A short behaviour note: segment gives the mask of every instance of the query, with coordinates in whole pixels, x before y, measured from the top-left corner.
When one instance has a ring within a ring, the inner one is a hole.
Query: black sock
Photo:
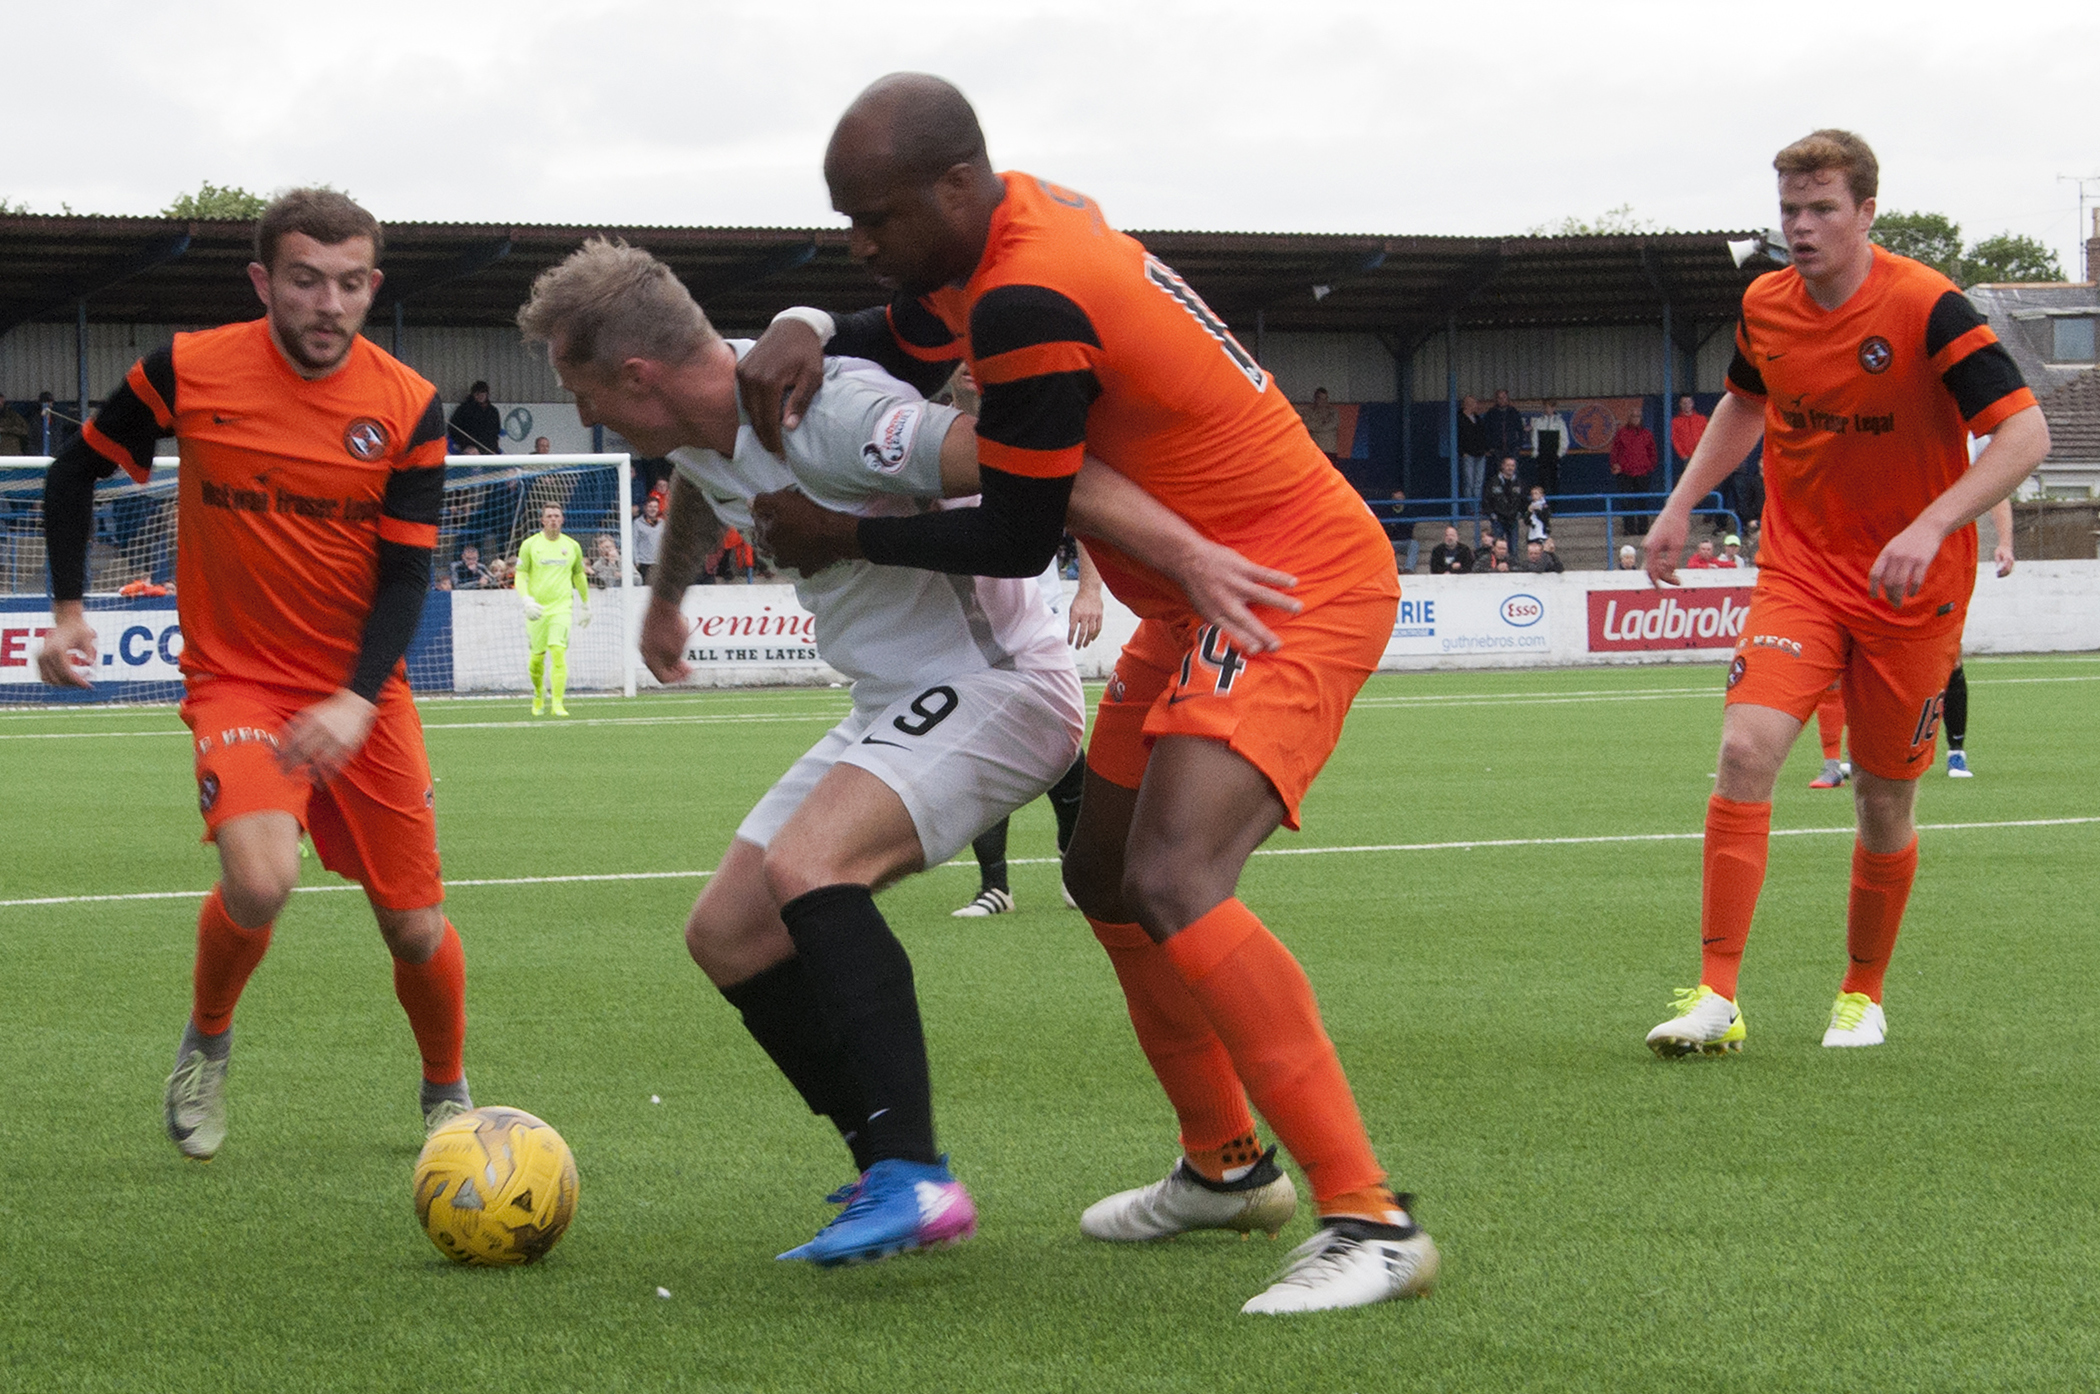
[[[1968,698],[1965,674],[1962,666],[1958,664],[1949,677],[1943,696],[1943,724],[1950,749],[1959,751],[1963,749],[1966,734],[1968,707]]]
[[[1056,844],[1060,857],[1068,849],[1080,814],[1085,774],[1085,758],[1083,752],[1047,792],[1057,823]]]
[[[719,989],[723,997],[739,1011],[746,1028],[816,1115],[830,1117],[852,1154],[857,1170],[865,1171],[873,1159],[866,1155],[861,1128],[869,1112],[856,1075],[804,961],[795,955],[740,983]]]
[[[972,848],[980,867],[981,891],[1010,889],[1008,879],[1007,851],[1010,819],[1004,818],[973,840]]]
[[[867,886],[840,884],[812,890],[782,905],[781,915],[842,1042],[870,1112],[858,1131],[868,1155],[875,1160],[901,1159],[930,1164],[940,1160],[934,1140],[929,1070],[910,960],[881,915]]]

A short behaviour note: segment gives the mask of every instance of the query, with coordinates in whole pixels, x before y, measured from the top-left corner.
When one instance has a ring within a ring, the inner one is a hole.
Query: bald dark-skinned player
[[[761,439],[794,427],[821,379],[823,350],[869,358],[931,391],[963,360],[980,385],[979,506],[901,518],[851,519],[788,492],[758,499],[761,541],[779,561],[807,570],[847,557],[966,575],[1035,576],[1057,548],[1074,475],[1088,454],[1123,473],[1210,539],[1291,577],[1299,611],[1278,618],[1269,644],[1220,598],[1186,594],[1143,561],[1088,537],[1106,586],[1142,618],[1105,692],[1089,749],[1081,818],[1065,862],[1065,881],[1112,959],[1142,1048],[1177,1112],[1183,1155],[1165,1180],[1111,1196],[1086,1210],[1081,1228],[1100,1240],[1150,1240],[1201,1228],[1277,1231],[1295,1209],[1295,1190],[1256,1135],[1249,1098],[1309,1178],[1322,1223],[1275,1283],[1242,1310],[1282,1314],[1355,1306],[1426,1292],[1438,1268],[1436,1248],[1386,1182],[1302,967],[1235,893],[1245,860],[1281,823],[1296,828],[1299,802],[1333,748],[1352,699],[1383,653],[1399,596],[1388,543],[1375,519],[1313,441],[1271,378],[1176,273],[1110,226],[1092,200],[1026,174],[994,172],[970,104],[943,80],[905,73],[874,83],[837,123],[824,163],[834,207],[851,219],[851,249],[895,295],[888,305],[837,318],[804,308],[784,312],[739,369],[744,398]]]

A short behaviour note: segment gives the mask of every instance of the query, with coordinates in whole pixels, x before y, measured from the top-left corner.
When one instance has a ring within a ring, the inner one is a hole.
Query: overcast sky
[[[348,188],[384,220],[832,226],[818,165],[831,122],[868,79],[907,67],[955,80],[977,105],[997,165],[1039,173],[1096,196],[1113,222],[1129,228],[1497,234],[1630,204],[1637,217],[1680,230],[1765,226],[1774,220],[1771,153],[1821,124],[1854,128],[1878,149],[1884,208],[1946,212],[1973,238],[2010,230],[2043,239],[2078,274],[2078,196],[2058,175],[2100,175],[2100,121],[2094,114],[2100,7],[2091,0],[1701,5],[1609,1],[1424,5],[1323,0],[978,0],[978,4],[818,0],[513,0],[505,5],[399,0],[316,6],[247,0],[75,0],[61,25],[11,50],[4,196],[37,212],[152,213],[205,179],[261,192],[310,181]]]

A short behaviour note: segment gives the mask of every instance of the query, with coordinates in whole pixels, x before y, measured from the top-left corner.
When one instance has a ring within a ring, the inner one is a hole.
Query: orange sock
[[[1767,866],[1771,811],[1770,802],[1737,802],[1716,794],[1709,798],[1704,841],[1701,932],[1702,950],[1701,983],[1733,1001],[1742,957]]]
[[[1855,844],[1848,909],[1847,942],[1849,960],[1841,991],[1865,993],[1876,1002],[1881,1001],[1884,977],[1916,873],[1919,847],[1915,837],[1905,849],[1892,853],[1875,853]]]
[[[1233,1173],[1245,1174],[1260,1158],[1264,1150],[1257,1133],[1251,1129],[1218,1147],[1204,1148],[1190,1148],[1184,1145],[1184,1153],[1191,1167],[1209,1180],[1221,1182],[1238,1179]]]
[[[199,914],[196,958],[193,973],[193,1022],[200,1035],[216,1035],[228,1029],[239,998],[251,974],[265,954],[272,937],[271,924],[252,930],[239,926],[226,914],[220,885],[215,885],[205,898]]]
[[[1221,1160],[1239,1139],[1252,1137],[1254,1126],[1245,1095],[1225,1048],[1163,947],[1155,944],[1139,925],[1088,920],[1108,955],[1120,982],[1139,1043],[1176,1112],[1184,1152],[1205,1175],[1221,1180],[1225,1166],[1245,1164]]]
[[[1317,1201],[1325,1202],[1384,1180],[1333,1044],[1324,1031],[1312,989],[1296,959],[1237,898],[1227,899],[1167,941],[1165,950],[1225,1048],[1253,1103],[1306,1174]]]
[[[1845,721],[1845,710],[1841,691],[1826,692],[1819,702],[1816,714],[1823,758],[1827,760],[1839,760]]]
[[[463,1078],[463,1048],[466,1025],[464,1005],[464,960],[461,942],[448,919],[441,944],[428,960],[417,965],[394,959],[394,980],[397,996],[408,1016],[422,1058],[424,1079],[431,1084],[452,1084]]]

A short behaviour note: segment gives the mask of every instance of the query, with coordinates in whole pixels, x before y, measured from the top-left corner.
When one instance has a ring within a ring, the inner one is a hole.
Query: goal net
[[[519,547],[542,523],[542,510],[550,504],[563,509],[562,529],[582,546],[589,574],[592,624],[571,626],[568,690],[633,693],[635,686],[634,614],[643,590],[632,562],[632,468],[628,455],[457,457],[450,459],[431,588],[406,667],[417,693],[529,691],[528,652],[521,601],[510,585]],[[45,459],[0,459],[0,705],[96,702],[168,702],[180,699],[182,639],[175,590],[179,470],[173,458],[158,459],[150,481],[141,487],[120,473],[97,487],[85,606],[97,633],[98,667],[91,691],[46,687],[37,678],[36,655],[51,618],[42,512]]]

